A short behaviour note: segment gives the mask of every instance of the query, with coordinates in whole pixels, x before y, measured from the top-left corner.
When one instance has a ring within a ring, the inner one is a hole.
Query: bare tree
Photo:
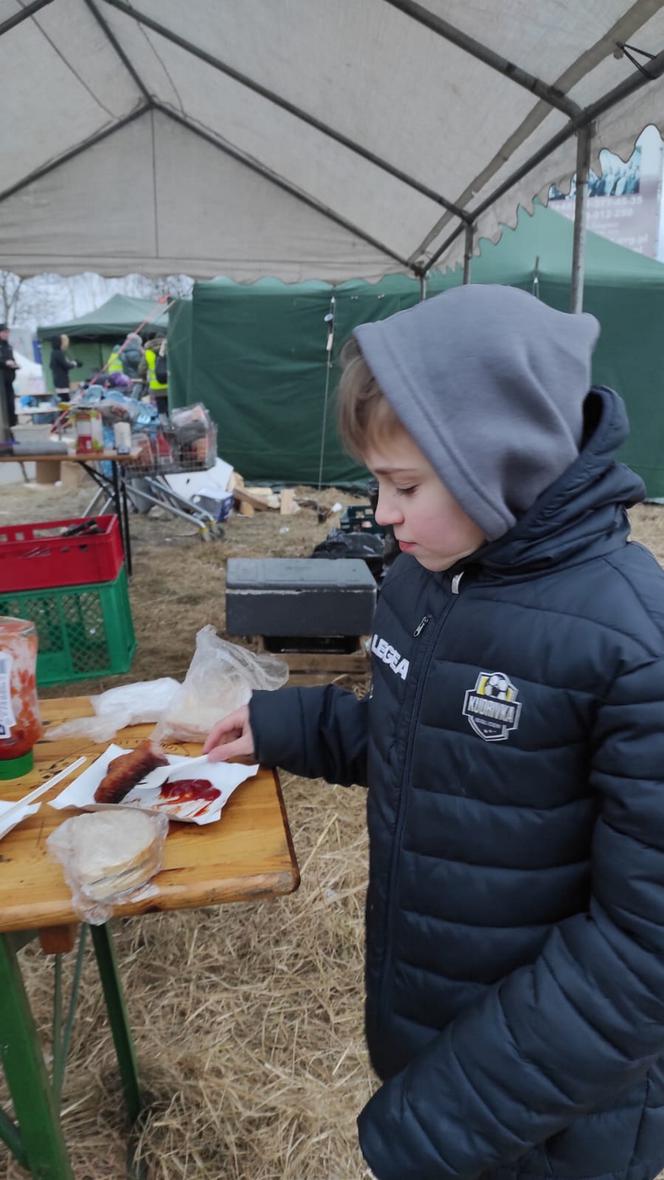
[[[17,313],[21,300],[24,279],[9,271],[0,270],[0,321],[9,325],[16,322]]]
[[[14,327],[29,327],[33,332],[37,327],[73,318],[103,302],[117,291],[164,303],[191,296],[193,280],[184,274],[150,278],[137,274],[111,280],[95,274],[89,274],[67,277],[46,273],[25,279],[11,272],[0,270],[0,321]]]
[[[28,327],[32,331],[41,323],[57,320],[58,316],[62,314],[61,305],[62,282],[58,276],[46,274],[27,278],[23,278],[6,271],[0,271],[0,318],[10,326],[17,327]]]
[[[170,302],[172,300],[178,298],[188,298],[192,293],[193,281],[190,277],[180,274],[145,279],[146,287],[146,296]]]

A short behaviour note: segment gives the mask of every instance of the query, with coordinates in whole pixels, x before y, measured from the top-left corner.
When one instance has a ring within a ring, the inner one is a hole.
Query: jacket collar
[[[462,561],[446,573],[451,577],[462,571],[488,575],[492,578],[533,573],[571,561],[585,560],[623,545],[630,528],[624,508],[645,499],[644,483],[632,470],[615,460],[615,452],[627,437],[629,429],[625,408],[620,396],[606,387],[593,387],[584,404],[584,442],[578,458],[540,496],[509,532]]]

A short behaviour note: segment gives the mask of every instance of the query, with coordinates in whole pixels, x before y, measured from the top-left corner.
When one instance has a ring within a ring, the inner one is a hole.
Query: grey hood
[[[458,287],[383,320],[359,326],[354,332],[366,361],[392,408],[455,499],[492,541],[506,533],[540,495],[578,456],[582,433],[583,403],[591,384],[591,357],[600,329],[594,316],[559,312],[521,290],[507,286],[473,284]]]

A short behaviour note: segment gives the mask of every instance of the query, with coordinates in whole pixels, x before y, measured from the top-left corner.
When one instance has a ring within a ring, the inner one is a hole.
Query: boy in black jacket
[[[371,1057],[382,1084],[359,1117],[360,1146],[378,1180],[421,1180],[545,1178],[651,1180],[664,1165],[664,576],[649,552],[629,541],[625,507],[644,498],[642,481],[613,457],[628,432],[622,401],[611,390],[590,387],[590,362],[598,328],[592,316],[564,314],[511,287],[460,287],[381,322],[360,326],[341,386],[341,431],[379,480],[378,522],[392,525],[402,551],[385,581],[375,618],[373,696],[363,702],[333,686],[262,693],[216,726],[205,745],[217,758],[248,754],[298,774],[367,785],[371,864],[367,906],[366,1030]]]

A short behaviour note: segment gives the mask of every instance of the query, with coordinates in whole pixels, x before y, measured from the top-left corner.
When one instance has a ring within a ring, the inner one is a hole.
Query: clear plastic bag
[[[64,877],[71,890],[73,909],[82,920],[94,925],[101,925],[111,917],[117,905],[149,898],[158,892],[150,880],[163,868],[165,842],[169,827],[167,815],[142,812],[117,805],[75,816],[61,824],[47,839],[48,852],[62,864]]]
[[[75,719],[47,729],[44,735],[46,739],[54,740],[76,736],[84,736],[95,742],[109,742],[119,730],[129,725],[156,722],[162,717],[181,686],[177,680],[167,677],[155,680],[114,687],[101,694],[90,697],[95,716]]]
[[[235,709],[248,702],[254,689],[273,690],[284,684],[288,678],[289,670],[285,661],[267,653],[257,653],[221,639],[209,624],[197,632],[195,653],[183,683],[170,703],[155,732],[155,739],[161,742],[175,739],[196,741],[204,739],[215,724]]]
[[[180,444],[189,443],[206,436],[212,424],[209,412],[203,403],[194,403],[194,404],[174,409],[171,413],[170,420],[176,440]]]

